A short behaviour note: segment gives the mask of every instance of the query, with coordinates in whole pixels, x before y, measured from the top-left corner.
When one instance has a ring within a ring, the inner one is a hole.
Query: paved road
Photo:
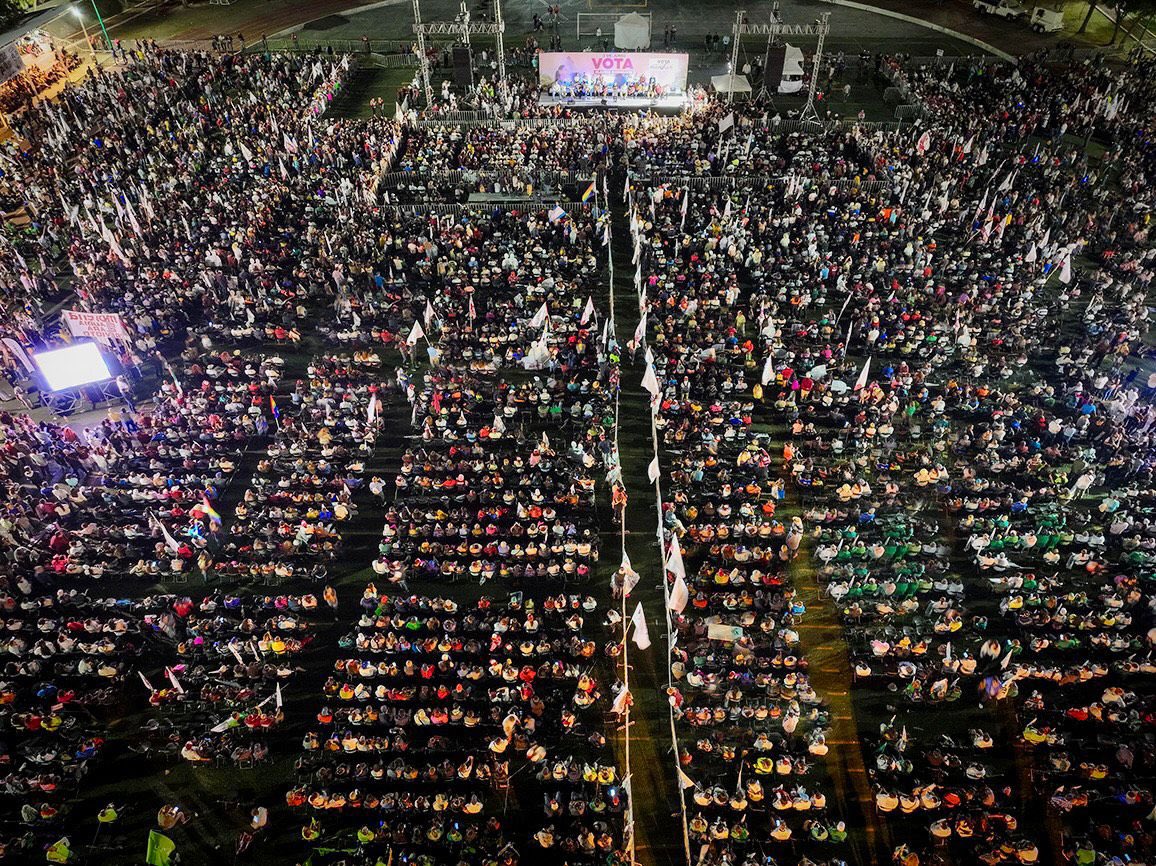
[[[412,17],[409,0],[390,0],[387,6],[352,15],[350,11],[364,5],[367,0],[314,0],[305,4],[289,0],[240,0],[229,6],[168,7],[158,12],[147,2],[107,19],[114,36],[129,39],[143,37],[186,40],[207,39],[216,34],[243,32],[250,40],[307,23],[306,35],[339,39],[382,38],[410,38]],[[862,48],[928,53],[942,47],[949,53],[967,53],[970,47],[926,28],[866,12],[831,6],[822,0],[781,0],[783,16],[787,22],[808,22],[824,11],[831,11],[832,50],[856,51]],[[612,5],[601,0],[557,0],[562,8],[563,37],[576,46],[575,27],[578,12],[635,10],[652,13],[657,35],[668,23],[677,28],[679,47],[698,47],[707,32],[726,34],[733,23],[736,10],[745,9],[752,20],[766,20],[771,8],[770,0],[638,0],[637,5]],[[922,18],[970,34],[1012,54],[1033,51],[1065,36],[1038,36],[1023,25],[979,16],[965,0],[862,0],[870,4]],[[506,0],[503,7],[513,40],[529,31],[533,13],[545,10],[547,0]],[[457,12],[460,0],[422,0],[425,20],[447,20]],[[1083,16],[1078,3],[1067,15],[1073,30]],[[479,0],[468,0],[472,10],[479,10]],[[61,21],[61,27],[74,28],[73,22]]]

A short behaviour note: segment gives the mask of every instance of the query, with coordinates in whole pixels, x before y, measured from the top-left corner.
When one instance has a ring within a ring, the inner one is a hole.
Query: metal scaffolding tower
[[[829,32],[829,13],[823,12],[814,24],[804,25],[778,23],[760,24],[750,24],[745,21],[746,14],[744,10],[738,10],[733,28],[733,40],[731,66],[731,76],[735,75],[739,57],[740,40],[742,35],[760,35],[772,38],[778,36],[816,36],[818,41],[814,56],[806,103],[800,116],[803,121],[820,119],[815,104],[815,100],[825,38]],[[733,100],[733,90],[728,96],[728,102]]]
[[[413,0],[414,14],[413,30],[417,37],[420,73],[427,106],[432,105],[433,99],[426,36],[457,36],[466,47],[471,45],[470,36],[480,34],[490,34],[495,35],[498,91],[503,107],[508,103],[508,92],[504,53],[504,22],[501,9],[501,0],[494,0],[494,22],[473,22],[465,2],[461,6],[461,12],[455,21],[422,23],[419,0]]]

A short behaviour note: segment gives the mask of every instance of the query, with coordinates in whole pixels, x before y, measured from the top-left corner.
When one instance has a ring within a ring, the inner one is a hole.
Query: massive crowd
[[[524,116],[490,125],[411,117],[338,120],[325,115],[353,68],[347,57],[175,53],[144,44],[26,115],[0,193],[34,223],[0,245],[5,336],[32,350],[64,339],[44,310],[61,295],[85,311],[119,313],[130,338],[117,346],[125,401],[88,423],[2,412],[4,668],[0,672],[0,808],[32,847],[56,839],[120,718],[140,716],[139,756],[211,773],[294,759],[277,836],[368,862],[615,862],[630,847],[631,783],[614,739],[632,701],[622,655],[640,623],[617,608],[638,577],[612,552],[637,468],[620,465],[618,411],[640,377],[654,426],[670,646],[668,699],[676,748],[665,774],[682,790],[687,851],[708,866],[853,860],[1122,863],[1151,856],[1154,607],[1147,570],[1155,554],[1146,293],[1150,281],[1151,67],[1038,55],[1013,66],[973,60],[927,66],[880,56],[875,71],[926,106],[927,119],[895,130],[848,124],[803,128],[751,106],[707,103],[684,115]],[[615,231],[633,255],[641,324],[631,339],[604,302]],[[852,700],[838,700],[808,654],[816,619],[841,632]],[[866,775],[841,786],[850,764],[829,735],[840,711],[861,734]],[[350,537],[369,532],[377,549],[350,563]],[[190,819],[170,803],[165,830]],[[5,372],[28,392],[13,353]]]

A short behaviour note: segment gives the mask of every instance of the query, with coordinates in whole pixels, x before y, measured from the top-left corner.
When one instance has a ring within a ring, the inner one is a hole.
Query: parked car
[[[1029,23],[1032,29],[1039,33],[1050,33],[1057,32],[1063,29],[1063,11],[1036,6],[1032,11]]]
[[[1027,9],[1017,0],[973,0],[973,7],[982,13],[1009,19],[1018,19],[1027,15]]]

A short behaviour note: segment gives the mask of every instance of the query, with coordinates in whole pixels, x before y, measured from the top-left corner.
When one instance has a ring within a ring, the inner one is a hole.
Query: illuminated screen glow
[[[79,343],[62,349],[33,354],[34,359],[44,376],[46,384],[51,391],[67,390],[110,379],[112,375],[96,343]]]

